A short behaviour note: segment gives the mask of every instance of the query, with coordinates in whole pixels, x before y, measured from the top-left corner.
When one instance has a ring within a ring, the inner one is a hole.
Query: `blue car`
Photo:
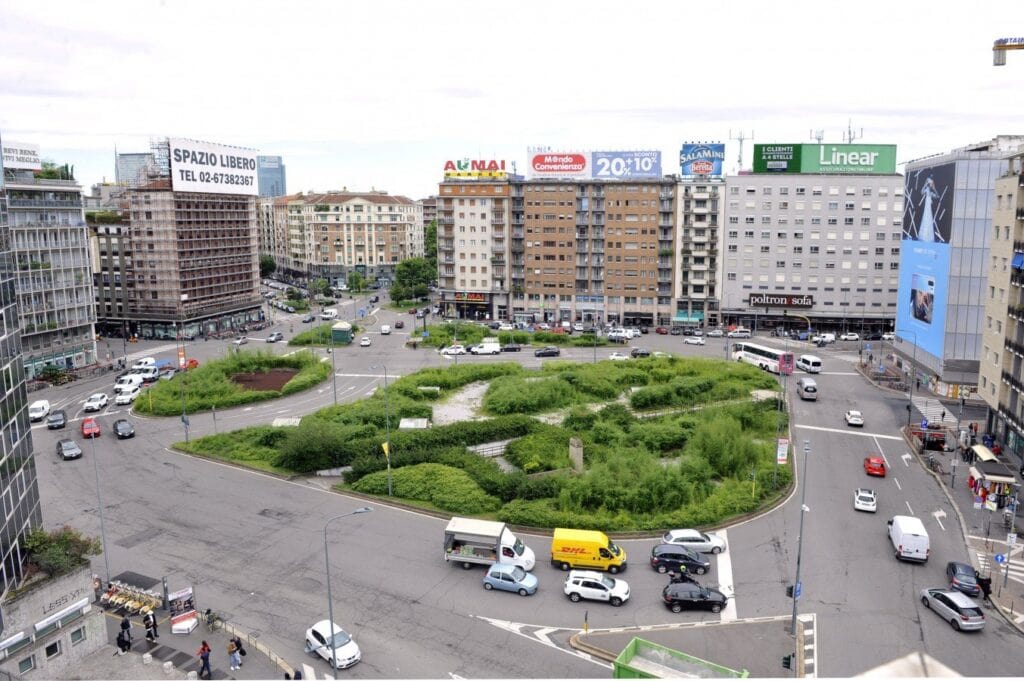
[[[517,565],[501,564],[496,563],[489,568],[483,579],[483,585],[486,590],[498,589],[517,593],[522,596],[533,595],[538,589],[538,579],[523,568]]]

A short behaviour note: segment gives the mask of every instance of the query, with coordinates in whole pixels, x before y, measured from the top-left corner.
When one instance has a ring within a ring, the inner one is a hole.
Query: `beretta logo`
[[[814,301],[812,295],[782,295],[760,294],[750,293],[748,305],[752,306],[769,307],[784,307],[807,308],[813,307]]]

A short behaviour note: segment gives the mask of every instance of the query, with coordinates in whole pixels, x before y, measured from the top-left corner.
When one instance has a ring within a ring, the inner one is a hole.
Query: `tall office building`
[[[16,295],[16,272],[10,248],[11,238],[8,222],[6,180],[8,174],[35,167],[36,163],[24,155],[7,151],[24,146],[14,142],[2,142],[3,155],[0,161],[0,271],[0,382],[3,386],[0,403],[0,490],[4,502],[0,516],[0,594],[5,594],[24,577],[25,557],[24,538],[27,531],[42,524],[40,501],[27,406],[26,379],[21,357],[20,323]],[[34,156],[38,159],[38,148]]]
[[[906,167],[906,206],[903,224],[895,350],[915,379],[941,395],[955,397],[979,384],[979,362],[986,357],[983,339],[985,309],[991,263],[989,251],[993,230],[992,213],[996,179],[1006,173],[1006,156],[1024,142],[1022,136],[1000,136],[993,139],[908,163]],[[1002,348],[990,347],[986,358],[998,364],[1003,354]]]
[[[281,156],[265,156],[261,155],[257,157],[258,189],[260,197],[278,197],[286,194],[286,169]]]

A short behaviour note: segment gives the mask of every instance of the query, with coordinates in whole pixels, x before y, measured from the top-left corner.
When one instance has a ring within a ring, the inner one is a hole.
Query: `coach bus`
[[[784,351],[748,342],[737,342],[733,344],[732,355],[735,360],[749,363],[759,367],[764,370],[781,375],[792,375],[794,368],[794,356],[792,352]]]

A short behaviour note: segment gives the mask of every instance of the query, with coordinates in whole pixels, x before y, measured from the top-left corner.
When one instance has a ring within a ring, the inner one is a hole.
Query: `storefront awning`
[[[1005,474],[1001,474],[998,472],[988,472],[984,470],[980,470],[972,465],[969,470],[970,475],[977,480],[983,480],[996,483],[1016,484],[1016,478],[1006,469]]]
[[[993,452],[987,447],[983,445],[977,444],[972,447],[972,450],[980,461],[995,461],[998,459]]]
[[[1012,268],[1016,270],[1020,270],[1024,269],[1024,253],[1015,253],[1012,260]]]
[[[676,323],[699,323],[703,322],[704,318],[703,312],[695,312],[691,314],[678,313],[673,317],[672,321]]]

